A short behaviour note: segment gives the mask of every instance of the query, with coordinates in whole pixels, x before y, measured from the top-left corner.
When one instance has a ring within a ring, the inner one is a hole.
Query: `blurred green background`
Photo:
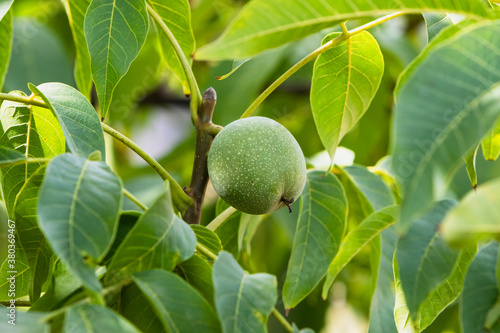
[[[148,41],[115,92],[107,122],[130,137],[155,158],[184,186],[189,184],[194,153],[194,130],[190,123],[189,100],[183,95],[181,86],[162,61],[155,37],[156,31],[151,24]],[[22,90],[28,93],[27,83],[62,82],[75,86],[73,67],[75,53],[67,18],[60,0],[21,0],[14,3],[14,38],[12,56],[2,92]],[[393,92],[398,76],[428,42],[422,16],[414,15],[395,19],[371,30],[381,47],[385,60],[385,73],[379,90],[366,114],[355,128],[342,140],[341,145],[355,152],[355,163],[371,166],[390,151],[391,117],[393,102]],[[261,91],[288,68],[321,44],[322,37],[338,28],[332,28],[299,41],[264,53],[247,62],[227,79],[220,81],[215,78],[231,71],[233,62],[208,63],[196,61],[193,66],[201,90],[212,87],[217,91],[218,99],[213,122],[224,126],[237,119]],[[367,332],[367,317],[369,312],[371,275],[367,251],[362,251],[340,275],[328,300],[322,301],[319,289],[289,313],[288,319],[299,326],[325,332]],[[260,114],[277,120],[289,129],[299,142],[307,158],[323,151],[310,111],[309,94],[313,62],[310,63],[289,79],[272,94],[260,108]],[[243,267],[276,275],[281,287],[284,279],[298,212],[298,208],[291,215],[285,210],[277,211],[264,219],[257,230],[252,243],[250,255],[240,257]],[[107,138],[108,162],[122,177],[127,188],[146,204],[150,204],[163,187],[162,179],[141,160],[122,145]],[[192,0],[191,4],[193,30],[199,47],[217,38],[247,0]],[[450,306],[426,332],[460,331],[456,326],[457,306]],[[499,163],[485,162],[480,152],[477,163],[479,183],[500,175]],[[461,197],[471,189],[464,167],[458,171],[453,183],[451,196]],[[214,216],[217,196],[209,186],[201,222],[206,225]],[[0,259],[5,258],[6,213],[2,206],[0,229],[1,236]],[[284,328],[272,317],[269,332],[282,332]],[[131,201],[125,201],[124,209],[138,209]],[[347,23],[351,28],[365,22],[354,21]],[[283,310],[281,302],[276,308]]]

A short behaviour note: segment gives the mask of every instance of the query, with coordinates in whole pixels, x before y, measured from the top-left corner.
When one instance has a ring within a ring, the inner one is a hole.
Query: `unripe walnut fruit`
[[[208,170],[213,186],[221,198],[236,209],[249,214],[264,214],[291,204],[298,199],[305,185],[306,177],[306,165],[304,156],[299,145],[293,136],[286,128],[275,121],[264,117],[251,117],[235,121],[226,126],[215,138],[208,155]]]

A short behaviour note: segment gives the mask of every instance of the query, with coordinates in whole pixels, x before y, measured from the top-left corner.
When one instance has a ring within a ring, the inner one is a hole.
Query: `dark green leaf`
[[[500,113],[497,102],[500,95],[500,62],[496,61],[500,54],[500,26],[497,21],[489,21],[468,26],[455,33],[452,38],[445,39],[436,45],[426,54],[425,59],[417,59],[400,81],[396,93],[396,106],[394,154],[393,165],[404,194],[401,211],[401,228],[406,230],[419,214],[429,209],[434,199],[442,197],[446,189],[447,179],[462,162],[462,156],[473,149],[493,126]],[[436,38],[440,39],[443,34]]]
[[[4,166],[15,163],[27,160],[27,157],[22,153],[16,150],[4,147],[0,147],[0,166]]]
[[[196,236],[197,242],[209,249],[212,253],[217,254],[222,250],[222,246],[221,241],[217,235],[212,231],[203,226],[197,225],[191,225],[191,227]]]
[[[132,228],[134,227],[141,215],[141,213],[134,211],[123,211],[120,215],[116,236],[110,249],[107,254],[105,259],[102,261],[109,262],[113,256]]]
[[[400,277],[408,308],[414,321],[418,320],[418,312],[420,305],[432,291],[436,289],[449,276],[453,269],[459,255],[459,250],[448,247],[438,232],[439,225],[448,211],[456,205],[455,201],[447,200],[438,202],[432,209],[413,223],[406,236],[402,236],[398,243],[397,254],[397,258],[400,271]]]
[[[205,298],[210,304],[214,305],[214,297],[212,277],[212,268],[208,262],[202,258],[196,255],[194,255],[189,259],[183,262],[178,265],[178,271],[190,285],[197,289]]]
[[[266,324],[269,316],[277,300],[277,282],[275,277],[271,275],[262,273],[250,275],[241,268],[233,257],[228,252],[221,252],[214,264],[213,269],[213,279],[215,294],[215,303],[218,315],[222,325],[222,331],[225,333],[266,332]]]
[[[306,184],[300,202],[300,211],[286,277],[283,289],[283,300],[286,309],[294,307],[312,291],[325,275],[331,262],[337,253],[345,230],[347,210],[347,206],[345,194],[341,184],[333,174],[322,171],[312,171],[307,174]]]
[[[494,242],[481,249],[471,263],[465,279],[463,292],[460,304],[460,317],[463,333],[476,333],[485,331],[485,323],[487,314],[494,305],[499,294],[497,283],[495,270],[498,256],[498,243]],[[500,325],[496,324],[489,332],[500,332]]]
[[[194,289],[178,276],[172,273],[162,270],[150,270],[137,273],[133,276],[134,281],[150,301],[163,323],[165,329],[170,332],[220,332],[220,325],[213,309],[207,301]]]
[[[96,292],[100,291],[101,287],[92,267],[103,259],[110,246],[115,235],[118,222],[118,215],[122,200],[122,184],[120,180],[104,162],[89,161],[82,157],[65,153],[55,158],[49,163],[39,196],[37,209],[40,227],[54,251],[71,270],[90,289]]]
[[[99,117],[91,104],[79,91],[72,87],[61,83],[46,83],[35,87],[31,84],[30,89],[36,94],[42,97],[45,102],[56,115],[63,130],[67,145],[71,152],[86,157],[95,151],[100,151],[103,161],[105,157],[105,149],[104,136]]]
[[[137,285],[133,284],[125,287],[121,292],[119,305],[120,309],[120,313],[144,333],[159,333],[166,332],[160,319],[156,314],[153,306]]]
[[[78,306],[69,308],[65,315],[64,332],[81,333],[87,333],[91,332],[100,333],[116,332],[125,333],[140,333],[140,331],[127,320],[106,307],[92,304],[83,304]]]
[[[92,74],[100,103],[102,118],[107,114],[114,90],[120,80],[127,72],[132,62],[138,54],[145,41],[148,30],[148,19],[145,0],[93,0],[88,9],[85,16],[84,29],[91,61]]]
[[[399,206],[389,206],[378,211],[367,217],[364,221],[345,237],[338,252],[329,266],[322,294],[325,300],[328,295],[328,293],[337,275],[351,260],[366,245],[383,231],[388,228],[396,222],[399,211]]]
[[[166,182],[166,189],[140,218],[121,244],[109,265],[106,281],[111,283],[122,279],[137,272],[154,268],[160,268],[171,271],[179,263],[188,259],[193,255],[196,245],[196,236],[190,227],[174,214],[169,186]]]
[[[319,56],[316,60],[313,73],[310,97],[312,110],[317,130],[324,146],[332,159],[339,142],[357,123],[366,111],[379,87],[384,69],[384,60],[377,42],[368,32],[361,32],[341,42]],[[325,37],[322,43],[324,45],[342,34],[335,32]]]
[[[92,80],[90,58],[84,32],[84,20],[85,14],[92,0],[63,0],[71,29],[75,45],[76,55],[74,74],[76,83],[80,91],[86,98],[90,100],[90,96],[92,84]]]
[[[168,27],[177,41],[187,59],[191,61],[195,46],[195,41],[191,25],[191,14],[189,0],[181,0],[164,2],[159,0],[147,0],[147,1]],[[185,73],[174,49],[172,45],[161,29],[157,26],[161,46],[164,58],[168,66],[181,82],[186,96],[191,94]]]
[[[330,27],[339,22],[353,18],[374,16],[397,11],[404,11],[410,13],[419,13],[424,11],[440,12],[444,13],[451,12],[478,17],[489,17],[493,14],[484,1],[480,0],[466,0],[439,2],[429,0],[417,1],[410,0],[394,1],[379,0],[365,1],[346,1],[326,0],[322,1],[312,0],[255,0],[245,6],[238,16],[216,41],[200,49],[196,54],[197,59],[243,59],[268,49],[277,47],[289,42]]]

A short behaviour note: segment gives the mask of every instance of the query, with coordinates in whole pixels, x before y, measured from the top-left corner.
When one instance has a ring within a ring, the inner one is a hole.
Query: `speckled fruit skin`
[[[226,126],[215,138],[208,155],[208,170],[213,186],[221,198],[236,209],[249,214],[264,214],[285,206],[282,198],[288,201],[297,201],[304,187],[306,179],[306,165],[304,156],[298,143],[287,129],[275,121],[264,117],[251,117],[235,121]]]

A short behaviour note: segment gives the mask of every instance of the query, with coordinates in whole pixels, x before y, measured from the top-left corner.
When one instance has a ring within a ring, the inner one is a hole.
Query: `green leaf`
[[[154,307],[163,324],[164,328],[169,332],[220,332],[220,325],[213,309],[207,301],[194,289],[178,276],[172,273],[162,270],[157,269],[136,273],[133,277],[135,282]]]
[[[327,273],[328,267],[339,249],[345,231],[347,210],[347,204],[345,194],[341,184],[333,174],[322,171],[312,171],[307,174],[306,186],[301,196],[299,218],[297,225],[283,290],[283,301],[286,309],[293,308],[310,293]]]
[[[439,287],[433,290],[425,300],[421,303],[419,312],[420,320],[420,329],[421,331],[430,325],[445,308],[459,297],[462,291],[464,283],[465,275],[476,252],[476,246],[470,248],[466,248],[461,251],[456,263],[451,274],[447,277]]]
[[[201,244],[211,251],[211,252],[215,254],[219,253],[222,249],[221,241],[217,235],[212,231],[203,226],[199,225],[189,225],[192,229],[196,236],[197,242]]]
[[[0,20],[2,20],[9,10],[14,1],[15,0],[0,0]]]
[[[266,273],[249,274],[243,270],[229,253],[225,252],[221,252],[214,264],[213,269],[213,277],[215,301],[218,316],[222,324],[223,333],[266,332],[266,323],[277,300],[277,281],[275,277]]]
[[[432,291],[436,289],[449,276],[453,269],[459,255],[459,250],[448,247],[438,232],[439,226],[447,212],[457,204],[453,201],[449,200],[439,202],[428,212],[416,221],[410,228],[407,235],[400,238],[397,250],[397,257],[401,282],[406,299],[407,305],[414,322],[418,320],[418,312],[420,305]]]
[[[352,129],[367,110],[380,84],[384,70],[384,60],[377,42],[372,35],[365,31],[355,35],[341,42],[329,50],[317,57],[314,66],[310,97],[312,111],[317,129],[323,145],[329,153],[332,160],[340,140]],[[326,36],[323,40],[324,45],[342,34],[336,32]]]
[[[393,264],[394,275],[395,291],[396,295],[395,299],[394,314],[394,318],[398,333],[414,333],[418,332],[417,324],[413,323],[410,317],[410,313],[406,303],[405,295],[403,289],[399,275],[399,271],[398,262],[396,258],[397,252],[394,257]]]
[[[148,18],[145,0],[93,0],[88,9],[85,16],[84,29],[91,61],[91,69],[101,108],[101,117],[105,116],[109,108],[114,90],[119,81],[127,72],[132,62],[137,56],[145,41],[148,30]]]
[[[494,129],[490,132],[486,138],[484,138],[481,144],[482,145],[483,155],[486,160],[494,161],[497,160],[500,155],[500,120]]]
[[[130,321],[133,324],[144,333],[161,333],[166,332],[160,319],[155,312],[154,308],[147,297],[143,293],[141,289],[135,284],[131,284],[122,289],[120,293],[119,306],[119,310],[120,314]]]
[[[195,46],[195,41],[191,25],[191,14],[189,1],[185,0],[168,1],[168,2],[156,0],[147,0],[148,3],[161,18],[163,22],[167,25],[177,41],[188,61],[191,61]],[[168,66],[181,82],[186,96],[191,94],[185,73],[174,49],[170,42],[161,29],[157,26],[163,57]]]
[[[4,147],[0,147],[0,166],[7,166],[11,164],[27,160],[27,157],[22,153],[16,150],[11,149]]]
[[[388,228],[396,222],[399,211],[399,206],[389,206],[374,213],[367,217],[363,222],[347,235],[343,241],[337,254],[329,265],[325,283],[324,283],[322,295],[325,300],[328,295],[328,293],[337,275],[352,259],[359,251],[383,231]]]
[[[118,215],[122,202],[122,185],[121,181],[104,162],[89,161],[82,157],[65,153],[55,158],[49,163],[39,195],[38,202],[38,218],[40,227],[54,251],[60,258],[85,285],[89,289],[95,292],[101,292],[101,286],[91,266],[101,261],[110,247],[115,235],[118,222]]]
[[[435,198],[443,197],[450,176],[462,162],[462,156],[471,151],[492,127],[500,113],[497,102],[500,95],[500,63],[496,61],[500,53],[500,26],[496,20],[468,26],[455,33],[452,38],[447,39],[434,46],[426,55],[425,60],[417,60],[415,65],[407,70],[407,76],[402,78],[403,82],[396,91],[395,134],[393,166],[404,195],[401,211],[401,226],[404,232],[418,215],[427,210]]]
[[[138,212],[134,211],[122,211],[120,215],[117,232],[115,238],[111,247],[103,261],[108,263],[112,258],[121,244],[124,240],[130,231],[135,225],[142,214]]]
[[[59,260],[54,262],[54,269],[51,278],[51,283],[48,289],[29,310],[32,311],[49,311],[54,309],[62,302],[69,297],[82,286],[81,281],[73,275],[69,268]]]
[[[65,152],[65,143],[63,134],[56,118],[50,110],[44,108],[26,105],[5,100],[2,104],[0,110],[0,121],[1,125],[0,134],[0,146],[15,150],[29,158],[50,158]],[[41,163],[26,163],[2,168],[2,187],[3,195],[10,218],[13,216],[15,200],[17,195],[26,181],[39,167]],[[24,93],[17,91],[11,93],[12,95],[26,97]]]
[[[53,252],[41,231],[38,225],[37,216],[37,209],[38,195],[45,173],[45,166],[41,166],[36,172],[32,174],[18,194],[14,208],[14,217],[17,225],[16,229],[18,234],[17,239],[25,251],[31,272],[29,291],[30,301],[33,305],[40,296],[42,290],[42,286],[49,276],[51,263],[51,259]]]
[[[430,41],[438,34],[444,29],[454,24],[451,18],[448,14],[434,13],[422,13],[425,20],[427,31],[428,41]]]
[[[364,1],[346,1],[326,0],[322,1],[312,0],[254,0],[243,8],[239,15],[216,41],[198,50],[194,57],[198,59],[243,59],[268,49],[277,47],[289,42],[330,27],[339,22],[354,18],[375,16],[398,11],[403,11],[408,13],[433,12],[450,12],[478,17],[489,17],[493,14],[484,1],[478,0],[443,1],[437,2],[429,0],[415,1],[411,0],[393,1],[380,0]]]
[[[35,87],[30,84],[30,90],[41,97],[50,109],[55,113],[64,133],[69,150],[74,153],[86,157],[95,151],[100,151],[103,161],[105,156],[105,149],[104,136],[100,121],[95,110],[88,100],[76,89],[65,84],[59,83],[46,83]]]
[[[40,320],[47,315],[46,314],[33,312],[29,312],[19,311],[19,309],[16,309],[15,314],[15,321],[11,322],[14,324],[8,322],[13,318],[10,315],[10,309],[6,307],[0,306],[0,315],[2,319],[0,322],[0,331],[4,332],[15,333],[46,333],[50,332],[50,327],[49,323],[42,323]]]
[[[212,306],[214,303],[214,297],[212,277],[212,267],[207,261],[196,255],[193,255],[191,258],[183,262],[178,265],[178,272],[188,283],[199,291]]]
[[[464,158],[466,165],[466,170],[470,180],[471,184],[474,189],[477,187],[477,179],[476,162],[477,150],[478,152],[479,144],[473,151]]]
[[[242,213],[241,215],[238,232],[238,250],[240,253],[244,251],[247,255],[251,253],[251,241],[257,230],[263,220],[263,215],[253,215]]]
[[[75,80],[79,90],[86,98],[90,100],[92,84],[91,66],[90,57],[84,33],[84,20],[85,14],[92,0],[63,0],[70,27],[75,45],[76,55],[74,72]]]
[[[2,18],[1,12],[2,8],[0,3],[0,64],[0,90],[2,89],[5,77],[7,72],[8,66],[10,59],[12,43],[13,28],[12,19],[12,11],[8,11]],[[7,2],[13,3],[13,0]]]
[[[378,262],[376,273],[377,279],[375,288],[370,305],[369,324],[369,333],[396,333],[397,331],[394,317],[395,297],[393,261],[395,251],[397,243],[397,236],[393,227],[382,232],[380,236],[380,258]]]
[[[190,258],[194,253],[196,245],[196,235],[187,224],[175,215],[172,205],[170,188],[167,181],[165,190],[140,218],[121,244],[109,265],[106,280],[108,284],[118,281],[137,272],[154,268],[160,268],[171,271],[177,264]]]
[[[469,192],[460,202],[460,204],[448,213],[440,229],[445,240],[459,246],[463,246],[480,240],[491,239],[500,236],[500,198],[498,195],[500,188],[500,178],[498,178],[479,186],[476,191]]]
[[[460,317],[463,333],[473,333],[485,331],[485,323],[487,314],[494,305],[499,294],[495,271],[498,254],[498,243],[494,242],[481,249],[471,263],[465,279],[463,292],[460,303]],[[500,325],[496,324],[489,332],[500,332]]]
[[[235,257],[238,258],[239,254],[239,235],[240,223],[242,216],[241,212],[238,211],[234,213],[219,226],[215,231],[221,241],[223,250],[230,253]],[[218,215],[230,206],[221,199],[219,199],[216,205],[216,214]]]
[[[140,333],[140,331],[127,320],[113,311],[103,306],[91,304],[83,304],[74,307],[70,307],[65,315],[64,332],[81,333],[95,332],[96,333],[116,332],[129,333]]]
[[[13,297],[10,291],[11,287],[11,282],[15,279],[15,299],[22,297],[27,296],[29,292],[30,276],[31,273],[26,254],[18,241],[13,244],[15,246],[15,252],[14,257],[7,256],[0,268],[0,301],[10,301]],[[9,240],[9,245],[12,245]]]

